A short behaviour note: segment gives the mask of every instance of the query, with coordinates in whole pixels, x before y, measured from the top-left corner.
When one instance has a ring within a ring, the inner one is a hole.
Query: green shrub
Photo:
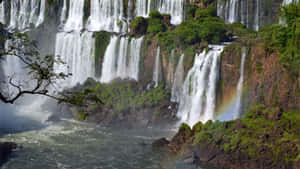
[[[162,19],[163,17],[160,13],[159,11],[155,10],[151,11],[149,14],[149,18],[152,19]]]
[[[295,4],[291,4],[281,8],[281,17],[284,17],[286,21],[286,25],[275,24],[270,26],[263,29],[260,33],[263,38],[265,42],[265,48],[267,52],[272,52],[278,50],[280,54],[279,57],[279,62],[286,68],[287,68],[292,75],[298,76],[300,69],[300,47],[299,49],[300,43],[300,3]]]
[[[130,25],[130,29],[131,33],[135,35],[135,34],[142,35],[146,33],[147,31],[148,24],[146,19],[142,17],[136,17],[132,22]]]
[[[300,148],[299,144],[300,136],[300,111],[277,112],[281,110],[274,108],[267,108],[263,105],[257,105],[250,108],[249,112],[242,118],[234,121],[222,122],[217,121],[215,122],[209,121],[203,125],[202,123],[197,123],[193,128],[193,135],[194,139],[193,143],[195,144],[202,143],[211,144],[227,152],[243,151],[254,159],[266,158],[270,158],[275,161],[282,160],[287,163],[299,159]],[[261,153],[260,149],[266,150]]]
[[[200,9],[200,8],[196,10],[195,14],[195,18],[197,19],[201,19],[207,17],[216,17],[217,15],[217,9],[215,7],[209,6],[205,9]]]
[[[146,107],[151,107],[162,104],[164,100],[169,100],[170,96],[170,90],[165,90],[163,85],[161,84],[156,88],[146,91],[139,87],[137,83],[129,82],[113,82],[109,84],[104,84],[98,83],[92,86],[88,86],[83,89],[83,92],[80,92],[80,96],[91,93],[95,94],[97,98],[104,102],[101,104],[97,104],[94,108],[101,107],[106,107],[113,110],[113,112],[119,113],[120,112],[135,112],[136,110],[143,109]],[[155,110],[158,112],[160,110]]]

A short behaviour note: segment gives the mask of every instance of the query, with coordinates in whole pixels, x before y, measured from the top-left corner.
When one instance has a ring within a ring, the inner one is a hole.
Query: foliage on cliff
[[[194,145],[201,144],[213,145],[228,153],[241,152],[245,153],[253,159],[272,159],[274,163],[283,162],[287,164],[300,160],[300,114],[299,110],[297,111],[282,112],[277,108],[267,108],[263,105],[259,105],[251,108],[250,112],[240,119],[233,121],[222,122],[218,121],[215,122],[209,121],[204,124],[200,122],[193,126],[192,133],[194,134],[188,134],[193,139],[191,139]],[[186,128],[186,124],[182,126]],[[191,131],[186,129],[185,129],[185,131]]]
[[[263,29],[261,33],[265,41],[265,49],[270,52],[279,51],[280,55],[279,60],[282,65],[286,68],[293,74],[297,76],[300,71],[300,3],[296,4],[291,4],[287,6],[282,7],[281,12],[281,17],[284,18],[286,25],[278,24],[274,24],[270,26]]]
[[[82,98],[84,99],[88,98],[91,100],[88,96],[94,97],[104,102],[99,102],[95,104],[91,104],[84,110],[87,114],[83,113],[79,110],[79,114],[83,114],[88,115],[88,113],[97,113],[101,113],[101,110],[105,110],[109,112],[116,113],[134,113],[147,108],[153,108],[153,113],[159,114],[159,108],[165,105],[169,105],[170,95],[170,91],[165,89],[163,85],[159,85],[158,87],[151,89],[147,90],[136,82],[130,81],[122,81],[124,82],[116,81],[112,82],[109,84],[96,83],[90,79],[82,86],[78,88],[79,90],[76,97],[78,98],[78,106],[83,101]],[[73,89],[77,91],[77,88]]]

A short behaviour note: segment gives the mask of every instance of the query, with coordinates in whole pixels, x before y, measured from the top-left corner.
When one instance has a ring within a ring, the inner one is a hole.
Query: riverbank
[[[222,122],[217,121],[215,122],[209,121],[203,125],[200,121],[192,129],[187,125],[183,124],[180,128],[178,133],[174,137],[167,146],[172,151],[178,154],[186,155],[187,154],[192,154],[190,161],[194,161],[196,163],[206,164],[215,167],[227,169],[229,168],[236,169],[299,169],[300,159],[300,124],[299,111],[283,112],[276,108],[268,109],[261,105],[251,108],[251,111],[242,118],[234,121]]]

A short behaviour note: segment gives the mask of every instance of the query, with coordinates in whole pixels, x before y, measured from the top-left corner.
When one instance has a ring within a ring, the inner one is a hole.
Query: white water
[[[256,2],[255,16],[254,23],[254,30],[258,31],[259,29],[259,24],[260,10],[260,5],[259,0],[254,1]]]
[[[148,17],[151,10],[151,0],[136,0],[136,5],[135,3],[136,8],[135,13],[136,16]]]
[[[184,5],[185,1],[183,0],[159,0],[155,1],[151,0],[136,0],[136,6],[135,15],[138,16],[148,17],[151,10],[158,10],[160,13],[165,14],[170,14],[171,16],[171,24],[176,25],[180,24],[183,20],[184,16]],[[155,3],[150,3],[153,2]]]
[[[238,2],[240,1],[236,0],[230,0],[230,8],[229,12],[228,21],[230,23],[232,23],[238,20],[238,15],[237,17],[238,11]]]
[[[72,0],[70,1],[69,2],[69,8],[68,17],[65,22],[64,27],[64,31],[68,32],[71,31],[76,30],[78,31],[82,29],[83,27],[84,8],[84,0]],[[63,10],[65,7],[64,5]],[[66,3],[63,4],[66,5]],[[62,17],[64,17],[63,15]]]
[[[44,110],[41,106],[46,100],[46,98],[41,96],[34,96],[24,95],[13,105],[5,104],[0,102],[0,112],[1,116],[0,121],[0,129],[8,131],[21,131],[38,127],[40,127],[40,123],[44,123],[48,118],[51,113]],[[19,58],[13,55],[7,55],[2,63],[2,66],[4,73],[6,81],[5,85],[1,85],[1,89],[4,94],[9,97],[14,97],[18,92],[18,90],[9,84],[9,79],[11,78],[13,83],[19,86],[24,90],[32,90],[31,84],[35,82],[28,79],[32,78],[26,73],[29,72],[25,69],[25,65],[21,62]],[[10,50],[10,46],[14,44],[14,47],[17,42],[6,41],[5,46],[6,51]]]
[[[282,2],[283,5],[287,5],[291,3],[298,3],[299,0],[283,0],[283,4]]]
[[[6,24],[6,16],[5,13],[6,15],[5,10],[5,1],[2,1],[0,4],[0,21],[2,24]]]
[[[32,27],[37,27],[41,24],[42,24],[44,20],[45,8],[45,0],[10,0],[10,2],[8,2],[5,0],[1,2],[0,13],[0,22],[5,23],[7,24],[8,28],[8,29],[13,30],[17,29],[20,31],[24,31]],[[10,20],[5,20],[6,14],[10,16]],[[11,8],[7,8],[6,4],[4,3],[10,3],[10,7]]]
[[[60,20],[61,24],[64,24],[66,22],[67,16],[67,0],[64,0],[63,2],[63,6],[62,11],[60,16]]]
[[[62,81],[60,85],[64,87],[71,87],[77,84],[77,83],[81,83],[85,81],[89,77],[94,77],[95,73],[95,68],[94,63],[95,65],[94,52],[94,45],[95,43],[92,37],[92,33],[86,32],[81,33],[77,32],[69,33],[61,32],[56,35],[56,39],[55,56],[59,56],[62,61],[67,64],[55,64],[55,71],[58,73],[62,72],[66,73],[70,73],[73,75],[66,80],[67,81]]]
[[[246,49],[244,46],[242,49],[241,63],[240,70],[240,77],[237,85],[237,89],[236,93],[237,95],[236,99],[237,98],[234,112],[234,116],[233,119],[236,119],[240,117],[241,116],[242,100],[242,95],[244,76],[244,71],[246,55]]]
[[[172,86],[171,99],[172,102],[179,102],[180,100],[180,96],[182,95],[181,91],[182,93],[182,86],[184,75],[184,67],[183,65],[184,55],[183,53],[180,57],[180,59],[177,66],[174,77],[174,81]]]
[[[228,0],[226,1],[222,0],[218,0],[217,5],[217,15],[225,20],[226,23],[230,23],[239,22],[246,24],[247,28],[253,29],[257,31],[259,30],[260,24],[260,18],[261,14],[260,9],[260,1],[258,0],[253,0],[255,1],[250,3],[253,3],[254,7],[250,8],[249,4],[248,6],[249,0]],[[253,17],[249,17],[249,11],[253,11],[252,12],[254,16]],[[249,22],[249,18],[251,19]]]
[[[184,0],[160,0],[159,3],[158,11],[161,13],[166,14],[170,14],[171,16],[171,24],[176,25],[180,24],[183,20],[184,10]]]
[[[131,39],[131,41],[130,42],[128,37],[122,37],[112,36],[109,44],[107,48],[105,53],[104,58],[102,69],[102,74],[100,80],[101,82],[106,83],[107,83],[117,78],[125,79],[129,78],[130,79],[138,80],[139,70],[139,66],[143,37],[136,39]]]
[[[153,71],[154,69],[153,76],[153,81],[155,82],[155,86],[153,87],[157,87],[159,82],[160,70],[160,47],[157,48],[157,53],[156,55],[154,68]]]
[[[37,22],[36,21],[35,27],[36,27],[43,23],[44,21],[45,14],[45,10],[46,0],[41,0],[40,3],[40,10]]]
[[[182,96],[180,99],[179,109],[177,115],[181,120],[181,122],[184,122],[192,126],[199,121],[205,122],[214,119],[214,115],[216,99],[216,87],[218,78],[219,70],[219,60],[220,55],[223,50],[223,46],[218,46],[214,45],[209,47],[213,48],[208,51],[209,52],[204,51],[200,54],[196,54],[194,63],[193,67],[189,70],[183,86]]]
[[[126,20],[124,17],[123,0],[112,0],[114,1],[108,0],[91,0],[91,14],[88,20],[87,29],[91,31],[96,31],[103,30],[111,32],[126,32],[127,30],[127,25]]]

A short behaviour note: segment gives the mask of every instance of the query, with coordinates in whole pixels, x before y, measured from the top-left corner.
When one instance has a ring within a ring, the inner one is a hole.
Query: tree
[[[59,56],[55,56],[49,55],[45,56],[41,56],[34,41],[30,41],[26,34],[20,33],[12,33],[2,32],[0,42],[2,42],[0,48],[0,63],[9,57],[13,57],[17,59],[23,65],[22,68],[26,73],[26,78],[21,81],[16,80],[16,75],[14,74],[4,77],[0,82],[0,101],[11,104],[15,103],[18,99],[27,94],[36,95],[43,95],[58,100],[58,102],[65,102],[76,105],[83,106],[92,101],[99,103],[103,102],[96,97],[92,94],[85,91],[85,93],[71,92],[63,92],[57,93],[49,92],[49,88],[55,84],[60,80],[64,80],[73,74],[66,74],[63,72],[56,72],[54,68],[56,64],[65,64],[60,58]],[[4,48],[4,40],[11,42],[7,43]]]

